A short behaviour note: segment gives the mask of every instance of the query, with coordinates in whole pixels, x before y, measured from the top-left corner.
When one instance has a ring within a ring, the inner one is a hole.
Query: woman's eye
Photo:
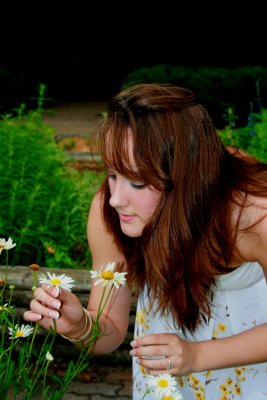
[[[114,179],[116,179],[116,175],[114,174],[107,174],[108,179],[116,180]]]
[[[132,187],[136,189],[140,189],[139,190],[144,188],[147,186],[145,184],[141,183],[137,183],[131,182]]]

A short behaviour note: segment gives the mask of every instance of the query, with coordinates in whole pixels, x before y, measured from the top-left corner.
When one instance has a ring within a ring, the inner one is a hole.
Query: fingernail
[[[34,315],[34,321],[38,321],[42,319],[42,315],[38,314],[35,314],[37,315]]]
[[[52,291],[50,292],[53,297],[57,297],[58,296],[60,291],[58,287],[54,287],[50,290]]]
[[[132,347],[136,347],[137,346],[137,342],[135,341],[131,341],[130,344]]]
[[[61,305],[59,301],[55,300],[56,301],[52,301],[52,306],[57,309],[59,309]]]
[[[130,351],[130,355],[133,356],[135,356],[136,352],[134,349]]]
[[[49,316],[50,317],[54,319],[58,319],[59,317],[59,313],[56,311],[50,311]]]

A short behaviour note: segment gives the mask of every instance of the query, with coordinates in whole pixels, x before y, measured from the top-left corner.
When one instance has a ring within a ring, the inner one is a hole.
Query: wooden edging
[[[48,272],[58,275],[64,274],[73,278],[75,282],[75,287],[74,292],[84,293],[90,291],[91,287],[91,281],[89,273],[89,270],[76,269],[72,269],[50,268],[42,267],[36,271],[37,280],[41,274]],[[25,289],[31,289],[33,285],[33,271],[29,267],[21,266],[8,266],[7,273],[7,286],[12,284],[19,289],[23,288]],[[5,280],[6,270],[6,266],[0,266],[0,277]]]
[[[0,278],[5,280],[7,271],[7,278],[4,296],[8,299],[10,295],[10,285],[14,285],[14,289],[12,292],[12,304],[15,308],[15,317],[23,321],[23,313],[28,309],[33,296],[32,292],[33,282],[33,272],[29,267],[21,266],[9,266],[7,270],[5,266],[0,266]],[[72,288],[72,292],[75,293],[85,308],[87,305],[91,287],[91,278],[88,270],[80,269],[67,269],[47,268],[43,267],[36,271],[37,280],[42,273],[50,272],[51,274],[55,273],[57,275],[64,274],[73,278],[75,282],[75,286]],[[131,364],[131,358],[129,354],[129,344],[133,337],[133,333],[135,317],[136,301],[133,297],[132,301],[129,325],[127,334],[123,342],[115,352],[98,358],[100,363],[107,362],[111,364],[122,363],[126,363]],[[65,347],[68,355],[74,352],[74,356],[79,351],[73,347],[72,343],[58,336],[57,339],[61,351],[64,351]],[[37,335],[41,338],[44,336],[45,332],[41,327]]]
[[[5,280],[6,272],[7,270],[7,275],[6,289],[8,289],[10,285],[15,285],[14,296],[16,296],[16,292],[20,293],[24,291],[24,297],[25,301],[28,305],[28,299],[32,296],[31,290],[33,286],[34,282],[33,277],[33,271],[29,267],[21,266],[9,266],[6,271],[6,266],[0,266],[0,278]],[[73,269],[51,268],[41,267],[36,273],[37,281],[41,274],[49,272],[51,274],[56,273],[54,274],[59,275],[64,274],[73,278],[75,282],[75,285],[72,290],[80,299],[84,306],[88,305],[87,304],[91,288],[91,278],[88,270],[82,269]],[[136,299],[132,297],[132,312],[134,312],[136,307]]]

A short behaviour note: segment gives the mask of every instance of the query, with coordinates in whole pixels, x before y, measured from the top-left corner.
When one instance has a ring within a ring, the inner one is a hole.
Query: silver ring
[[[172,369],[172,365],[170,359],[166,357],[168,361],[168,364],[166,368],[167,370]]]

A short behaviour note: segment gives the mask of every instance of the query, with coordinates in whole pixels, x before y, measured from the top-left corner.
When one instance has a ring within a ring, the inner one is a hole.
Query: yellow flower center
[[[22,337],[23,336],[23,332],[19,330],[16,332],[16,336],[18,337]]]
[[[114,275],[112,271],[105,271],[101,272],[101,274],[102,278],[106,280],[110,280],[114,279]]]
[[[62,283],[61,280],[57,279],[59,278],[53,278],[55,279],[51,279],[52,286],[53,285],[58,285]]]
[[[161,399],[164,400],[173,400],[173,397],[171,396],[166,396],[168,397],[165,396]]]
[[[168,385],[168,381],[165,379],[161,379],[158,381],[158,385],[163,388],[163,387],[167,387]]]

